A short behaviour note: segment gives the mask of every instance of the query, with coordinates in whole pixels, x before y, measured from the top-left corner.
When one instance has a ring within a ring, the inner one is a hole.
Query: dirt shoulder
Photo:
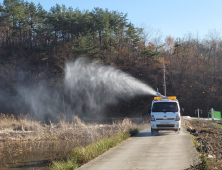
[[[222,122],[220,121],[216,121],[196,120],[185,120],[185,127],[186,125],[188,131],[195,137],[195,141],[198,143],[196,147],[199,152],[201,156],[203,156],[208,160],[214,160],[214,162],[220,166],[216,168],[222,169]]]

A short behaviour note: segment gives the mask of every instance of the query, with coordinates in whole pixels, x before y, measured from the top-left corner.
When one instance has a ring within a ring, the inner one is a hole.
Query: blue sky
[[[163,37],[170,35],[175,38],[179,37],[182,38],[189,33],[196,35],[197,32],[202,37],[206,35],[209,30],[215,29],[220,33],[222,26],[222,0],[109,0],[111,1],[103,0],[50,0],[26,0],[29,2],[33,2],[37,5],[39,3],[42,5],[44,9],[48,11],[51,7],[56,5],[56,3],[60,5],[64,4],[67,8],[71,6],[75,9],[77,7],[81,10],[87,10],[91,11],[94,7],[107,8],[111,11],[114,10],[128,14],[128,18],[135,26],[140,27],[144,27],[144,25],[155,30],[161,30]]]

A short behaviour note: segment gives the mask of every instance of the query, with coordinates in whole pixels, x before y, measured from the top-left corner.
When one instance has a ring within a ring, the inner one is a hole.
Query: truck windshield
[[[153,104],[152,111],[153,112],[178,112],[178,107],[176,102],[156,102]]]

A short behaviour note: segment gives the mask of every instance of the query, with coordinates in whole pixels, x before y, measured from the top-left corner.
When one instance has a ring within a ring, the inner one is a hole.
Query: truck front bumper
[[[164,122],[160,121],[162,122],[158,121],[151,121],[151,128],[154,130],[172,130],[176,131],[180,129],[181,125],[180,126],[180,121],[174,121]]]

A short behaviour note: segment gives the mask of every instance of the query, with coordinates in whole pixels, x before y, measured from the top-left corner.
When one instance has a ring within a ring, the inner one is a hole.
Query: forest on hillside
[[[207,112],[212,108],[222,112],[222,75],[222,41],[219,34],[216,30],[210,30],[208,34],[203,38],[189,34],[184,37],[176,38],[169,36],[165,37],[162,41],[154,35],[154,39],[148,39],[152,32],[148,32],[143,28],[136,28],[133,23],[128,22],[127,15],[116,11],[110,11],[107,9],[95,8],[91,10],[80,11],[78,8],[74,9],[70,7],[55,5],[48,11],[44,10],[40,4],[37,5],[19,0],[4,0],[0,7],[0,112],[19,114],[17,110],[11,108],[5,105],[7,101],[7,96],[16,96],[18,92],[16,88],[23,85],[28,86],[46,86],[52,89],[59,89],[64,75],[64,63],[70,60],[74,60],[82,56],[86,56],[92,61],[96,60],[106,65],[112,65],[130,74],[140,80],[148,84],[155,89],[158,88],[163,95],[163,60],[165,61],[166,71],[167,95],[176,95],[179,100],[181,105],[185,110],[184,115],[194,115],[194,111],[199,107],[203,112],[204,116],[207,116]],[[149,96],[138,96],[129,101],[121,101],[114,112],[107,115],[110,116],[134,116],[140,112],[144,115],[153,98]]]

